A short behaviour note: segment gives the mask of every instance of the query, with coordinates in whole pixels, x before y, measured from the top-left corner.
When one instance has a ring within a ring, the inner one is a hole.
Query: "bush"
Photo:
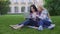
[[[2,15],[7,13],[9,8],[9,0],[5,0],[4,2],[4,0],[0,0],[0,14]]]
[[[50,13],[50,15],[55,16],[56,15],[60,15],[60,0],[45,0],[46,2],[45,6],[48,10]]]

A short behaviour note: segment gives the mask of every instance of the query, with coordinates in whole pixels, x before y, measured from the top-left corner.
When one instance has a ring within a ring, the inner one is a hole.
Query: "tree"
[[[7,14],[9,7],[9,0],[0,0],[0,14],[3,15],[3,14]]]
[[[48,10],[50,13],[50,15],[55,15],[53,16],[58,15],[60,15],[60,0],[44,0],[46,1],[45,6]]]

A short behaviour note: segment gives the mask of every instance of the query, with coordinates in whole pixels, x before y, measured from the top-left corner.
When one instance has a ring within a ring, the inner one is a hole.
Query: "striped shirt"
[[[38,17],[43,20],[44,18],[44,20],[48,20],[48,21],[52,22],[50,18],[48,16],[48,12],[45,8]]]

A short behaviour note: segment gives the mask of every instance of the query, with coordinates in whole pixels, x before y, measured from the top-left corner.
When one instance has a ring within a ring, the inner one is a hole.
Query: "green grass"
[[[55,29],[53,30],[44,29],[43,31],[40,31],[26,27],[22,28],[23,29],[14,30],[8,26],[12,24],[17,24],[23,22],[24,20],[23,16],[21,15],[2,15],[4,16],[0,16],[0,34],[60,34],[60,16],[52,16],[52,20],[56,25]]]

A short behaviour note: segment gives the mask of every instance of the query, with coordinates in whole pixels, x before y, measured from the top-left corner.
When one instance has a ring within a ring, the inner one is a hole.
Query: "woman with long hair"
[[[41,30],[43,30],[44,26],[45,27],[49,29],[53,29],[55,26],[55,24],[52,24],[52,22],[49,16],[49,14],[47,10],[41,6],[38,6],[38,15],[35,16],[37,17],[41,20],[38,21],[38,26],[40,26],[36,29]]]
[[[30,16],[29,14],[30,18],[26,20],[22,23],[14,25],[10,25],[13,29],[17,29],[27,25],[35,26],[36,24],[36,15],[37,9],[35,5],[31,5],[30,8]]]

